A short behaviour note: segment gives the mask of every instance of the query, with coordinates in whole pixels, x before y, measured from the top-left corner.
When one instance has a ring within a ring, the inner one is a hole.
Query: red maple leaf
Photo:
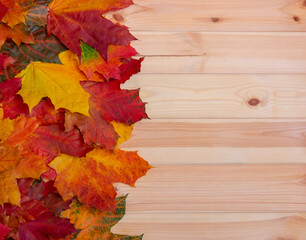
[[[22,148],[44,157],[47,157],[49,161],[56,157],[60,153],[64,153],[68,154],[72,156],[83,156],[92,149],[92,148],[84,143],[81,133],[76,129],[74,129],[66,133],[63,126],[56,124],[45,126],[39,126],[33,134],[22,144]]]
[[[24,223],[21,224],[19,228],[19,240],[50,240],[50,236],[51,237],[63,238],[77,231],[76,230],[73,224],[67,219],[56,217],[51,213],[45,213],[35,220]]]
[[[74,12],[62,12],[59,14],[51,10],[48,15],[47,20],[47,28],[48,34],[54,34],[65,46],[73,51],[81,58],[81,53],[80,40],[94,48],[107,60],[107,50],[109,44],[118,45],[127,45],[131,41],[136,39],[128,30],[126,27],[115,24],[109,20],[101,16],[101,11],[93,10]],[[97,28],[96,26],[102,26]]]
[[[8,7],[7,7],[3,4],[0,2],[0,20],[2,20],[2,19],[8,11],[9,10]]]
[[[28,106],[24,103],[22,97],[16,93],[19,91],[21,84],[21,79],[19,78],[11,78],[13,79],[9,79],[4,82],[0,83],[0,102],[2,102],[4,115],[4,118],[8,118],[13,119],[20,115],[21,114],[25,114],[26,116],[29,114],[29,110]]]
[[[144,118],[148,118],[148,117],[145,111],[145,103],[143,103],[139,97],[139,89],[135,90],[124,90],[120,89],[120,84],[116,82],[105,82],[101,83],[89,82],[81,82],[83,88],[91,95],[90,102],[90,112],[93,117],[101,117],[109,122],[114,120],[118,122],[123,123],[130,125]]]
[[[114,149],[117,143],[118,135],[115,131],[112,125],[107,122],[100,116],[88,117],[84,115],[77,113],[72,113],[66,110],[65,131],[71,131],[76,126],[80,130],[83,135],[85,143],[89,144],[94,144],[102,148],[106,148],[110,150]]]

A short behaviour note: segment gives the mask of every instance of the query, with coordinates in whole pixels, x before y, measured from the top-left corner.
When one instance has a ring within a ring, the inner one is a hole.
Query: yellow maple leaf
[[[119,136],[119,139],[118,137],[116,148],[118,148],[118,144],[119,145],[126,141],[130,138],[130,135],[133,129],[134,125],[135,124],[129,125],[122,123],[120,123],[115,121],[111,121],[110,124],[114,127],[115,131]]]
[[[10,134],[14,131],[14,128],[15,120],[5,119],[3,119],[3,108],[0,108],[0,139],[0,143],[7,139]]]
[[[132,4],[132,0],[102,0],[104,1],[98,0],[77,0],[79,1],[71,0],[54,0],[49,4],[49,8],[53,11],[56,11],[57,13],[75,11],[96,10],[98,10],[104,12],[116,10],[121,9],[127,7]]]
[[[88,116],[89,106],[88,100],[90,96],[80,85],[80,81],[84,81],[87,80],[86,76],[78,69],[78,62],[74,53],[70,51],[66,51],[59,54],[59,58],[63,64],[37,62],[33,62],[28,65],[25,70],[24,70],[15,77],[22,77],[22,87],[18,93],[22,96],[24,101],[29,107],[31,110],[44,97],[49,97],[54,105],[55,109],[64,108],[69,110],[72,112],[77,112]]]
[[[0,190],[1,188],[0,195],[0,205],[2,205],[2,207],[4,203],[10,203],[14,205],[20,205],[20,194],[16,179],[12,176],[12,170],[7,170],[9,171],[1,172],[0,175],[1,179],[0,184]]]

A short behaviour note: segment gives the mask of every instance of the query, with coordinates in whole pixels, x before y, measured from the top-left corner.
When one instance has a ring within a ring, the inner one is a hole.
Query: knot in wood
[[[253,98],[249,100],[248,103],[250,106],[257,106],[260,102],[260,100],[255,98]]]
[[[113,13],[113,17],[116,21],[120,22],[124,21],[124,19],[122,15],[117,13],[115,13],[114,15]]]
[[[297,22],[301,19],[297,16],[293,16],[293,20],[296,22]]]
[[[220,19],[217,17],[212,17],[211,20],[213,22],[218,22]]]

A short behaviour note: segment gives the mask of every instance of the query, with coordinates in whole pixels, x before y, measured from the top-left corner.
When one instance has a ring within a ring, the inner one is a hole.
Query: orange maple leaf
[[[22,43],[33,44],[35,43],[33,35],[27,32],[27,30],[25,26],[21,24],[17,25],[12,28],[11,28],[6,25],[2,23],[0,23],[0,47],[3,45],[7,38],[8,39],[12,39],[18,46]]]
[[[47,170],[45,163],[45,159],[42,157],[34,155],[30,153],[23,155],[20,154],[17,148],[11,147],[0,146],[0,179],[1,177],[0,186],[0,205],[3,205],[5,203],[10,203],[14,205],[20,205],[20,193],[17,184],[17,178],[39,178],[41,174]]]
[[[114,211],[115,207],[115,202],[116,192],[113,186],[113,183],[120,182],[133,186],[137,179],[143,176],[150,169],[150,165],[135,152],[129,152],[117,149],[113,152],[96,148],[84,157],[79,158],[63,154],[53,160],[53,161],[48,165],[56,170],[57,174],[55,185],[64,200],[70,199],[76,195],[80,201],[89,207],[94,207],[106,210]]]
[[[30,135],[34,133],[35,130],[39,127],[40,121],[34,117],[30,118],[26,118],[26,117],[22,115],[17,119],[16,119],[14,127],[14,130],[6,140],[4,144],[7,146],[15,147],[23,143]]]
[[[24,8],[20,5],[20,1],[10,0],[0,0],[1,3],[8,8],[8,10],[4,17],[2,18],[2,22],[7,23],[8,26],[13,27],[18,24],[21,23],[25,23],[25,16],[24,18],[25,13],[26,13]]]

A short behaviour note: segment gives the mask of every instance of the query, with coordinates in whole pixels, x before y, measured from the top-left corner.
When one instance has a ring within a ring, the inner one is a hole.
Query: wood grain
[[[226,59],[235,62],[244,60],[249,62],[256,61],[270,61],[272,63],[277,60],[278,62],[285,61],[292,61],[296,60],[303,61],[306,51],[304,47],[306,36],[306,32],[260,32],[199,32],[132,32],[138,40],[131,43],[141,55],[150,56],[205,56],[207,60],[207,65],[211,66],[215,62],[220,64],[223,60],[223,65],[227,63]]]
[[[235,164],[233,165],[157,165],[149,171],[147,175],[136,182],[136,188],[128,187],[122,184],[117,184],[116,187],[121,195],[129,192],[129,196],[127,199],[127,212],[201,212],[306,212],[306,181],[305,176],[306,168],[306,164],[278,164],[280,165],[269,164],[253,165]]]
[[[184,240],[188,239],[207,240],[306,240],[306,104],[306,31],[306,0],[194,0],[190,1],[176,0],[133,0],[136,4],[126,9],[106,14],[107,18],[128,26],[139,40],[132,44],[142,56],[146,56],[142,66],[142,73],[134,77],[123,86],[128,89],[141,88],[141,97],[147,104],[147,111],[152,120],[146,120],[136,124],[130,140],[119,146],[126,150],[139,150],[139,155],[150,162],[155,167],[136,183],[137,188],[131,188],[121,184],[114,184],[120,195],[130,193],[127,199],[127,213],[121,222],[112,230],[117,233],[136,235],[144,233],[144,240]]]
[[[147,56],[143,64],[142,73],[306,73],[306,61],[304,57],[306,53],[304,46],[306,39],[306,33],[249,33],[225,32],[221,33],[203,32],[172,33],[154,32],[135,32],[134,34],[140,40],[134,42],[134,47],[143,55]]]
[[[128,213],[119,224],[118,224],[111,230],[116,233],[127,233],[133,235],[139,235],[145,232],[143,240],[166,240],[170,239],[183,240],[189,239],[214,240],[228,239],[233,240],[239,240],[243,239],[252,240],[302,240],[306,239],[306,223],[305,214],[293,213],[286,214],[274,213],[184,213],[144,213],[142,214]]]
[[[123,88],[132,89],[141,88],[140,95],[141,99],[149,104],[146,105],[147,112],[151,119],[162,119],[185,118],[193,119],[222,118],[287,118],[306,118],[306,74],[139,74],[134,77],[125,84]]]
[[[249,164],[260,163],[262,164],[267,163],[271,164],[298,163],[302,163],[306,164],[306,148],[300,147],[282,147],[250,148],[212,147],[162,147],[146,147],[122,148],[127,151],[138,151],[138,154],[146,160],[152,165],[172,165],[179,164],[183,165],[206,164]]]
[[[306,28],[306,13],[304,0],[209,0],[204,1],[200,0],[187,1],[179,0],[135,0],[136,5],[117,12],[107,14],[108,18],[121,23],[127,26],[132,30],[143,31],[165,31],[169,32],[176,31],[248,31],[304,31]]]
[[[190,120],[166,120],[150,120],[141,122],[136,125],[130,139],[122,144],[121,147],[208,147],[233,147],[237,148],[268,147],[306,147],[306,121],[283,121],[277,122],[246,120],[222,120],[218,121],[212,119],[210,120],[200,120],[196,121]]]
[[[207,56],[147,56],[143,62],[142,67],[142,73],[161,73],[165,74],[170,73],[177,73],[181,74],[192,73],[244,73],[251,74],[255,73],[259,74],[266,73],[274,74],[281,73],[283,74],[306,73],[306,59],[289,59],[284,58],[276,59],[264,59],[244,58],[234,59],[230,57],[221,59],[217,57],[215,58]]]

